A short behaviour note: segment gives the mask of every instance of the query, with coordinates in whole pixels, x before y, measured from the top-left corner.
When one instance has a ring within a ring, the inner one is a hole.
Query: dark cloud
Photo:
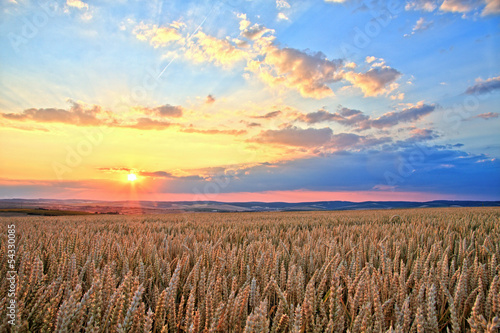
[[[173,106],[169,104],[164,105],[152,108],[144,107],[137,107],[136,109],[146,114],[150,115],[154,115],[160,117],[181,117],[183,114],[183,108],[180,106]]]
[[[370,149],[376,146],[387,143],[392,142],[392,138],[388,137],[381,137],[365,136],[359,135],[352,133],[341,133],[333,135],[329,143],[325,145],[325,149],[331,149],[334,151],[338,151],[363,150]]]
[[[248,122],[244,120],[241,120],[240,123],[244,124],[248,127],[250,128],[255,127],[260,127],[263,126],[259,123],[255,122]]]
[[[313,128],[302,129],[294,126],[290,126],[277,130],[269,130],[263,131],[256,137],[250,140],[254,142],[265,143],[303,147],[317,147],[326,143],[331,139],[333,132],[330,128],[315,129]]]
[[[147,172],[149,171],[142,171],[138,172],[138,175],[145,177],[160,178],[176,179],[183,180],[204,180],[204,178],[198,175],[180,176],[176,176],[169,172],[163,171]]]
[[[339,119],[337,115],[335,114],[329,113],[328,111],[324,110],[318,110],[318,111],[306,114],[302,114],[296,119],[305,122],[309,124],[313,124],[322,122],[326,122],[333,121]]]
[[[358,125],[370,118],[362,112],[358,110],[340,107],[338,112],[334,113],[330,113],[325,110],[318,110],[318,111],[306,114],[300,114],[297,120],[312,124],[323,122],[333,121],[343,125],[352,126]]]
[[[321,110],[307,114],[299,114],[296,120],[311,124],[332,121],[346,126],[353,127],[359,131],[368,129],[373,127],[379,129],[392,127],[401,123],[411,122],[419,119],[435,110],[436,106],[420,103],[416,105],[401,111],[394,111],[386,113],[377,118],[370,118],[361,111],[340,106],[338,112],[333,113],[323,110]]]
[[[206,97],[205,102],[205,104],[213,104],[215,101],[216,100],[214,96],[210,94]]]
[[[486,80],[478,80],[474,86],[468,87],[466,91],[464,92],[467,94],[484,94],[492,92],[500,89],[500,76],[496,77],[490,78]]]
[[[500,200],[500,161],[484,154],[471,154],[458,149],[460,145],[431,146],[417,143],[398,150],[379,151],[369,150],[347,152],[341,151],[321,156],[270,163],[211,168],[209,176],[203,177],[197,172],[186,172],[187,176],[176,176],[166,171],[141,171],[143,177],[156,177],[155,186],[162,193],[221,193],[304,190],[313,191],[369,191],[375,188],[381,190],[393,190],[397,192],[420,192],[429,194],[458,196],[472,200]],[[67,182],[52,181],[8,180],[2,179],[0,183],[0,197],[30,197],[35,193],[57,196],[64,191],[86,188],[104,189],[112,186],[110,181],[77,181]],[[338,143],[351,140],[358,142],[363,139],[350,136],[337,136]],[[100,168],[104,171],[114,168]]]
[[[258,116],[252,116],[249,118],[260,119],[270,119],[279,116],[282,112],[280,110],[276,110],[276,111],[269,112],[264,115]]]
[[[388,112],[377,118],[369,121],[369,126],[377,128],[385,128],[394,126],[400,123],[404,123],[408,122],[415,121],[430,113],[436,109],[436,105],[431,105],[420,103],[415,106],[399,111]]]
[[[202,192],[206,185],[211,189],[214,185],[220,193],[302,190],[319,191],[369,191],[375,188],[407,192],[422,192],[437,194],[459,195],[478,200],[498,200],[500,196],[500,161],[481,154],[477,155],[467,153],[450,147],[432,146],[421,144],[414,144],[400,150],[378,151],[369,150],[349,152],[341,151],[322,156],[271,163],[264,163],[252,166],[242,166],[231,171],[226,168],[214,168],[212,176],[199,181],[169,180],[164,187],[164,192],[194,193],[194,188]],[[346,135],[337,137],[338,142],[360,142],[361,138]],[[223,186],[217,186],[220,182]]]

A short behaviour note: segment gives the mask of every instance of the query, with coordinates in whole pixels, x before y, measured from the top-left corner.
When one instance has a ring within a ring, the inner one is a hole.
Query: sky
[[[26,198],[182,201],[186,200],[251,201],[358,201],[381,200],[423,201],[434,200],[500,200],[500,0],[326,0],[265,0],[164,1],[0,0],[0,198]],[[136,174],[137,180],[129,181],[128,174]]]

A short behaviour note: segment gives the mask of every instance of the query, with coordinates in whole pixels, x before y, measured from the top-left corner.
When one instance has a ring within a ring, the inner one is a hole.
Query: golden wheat
[[[500,208],[460,209],[456,208],[385,211],[196,214],[133,216],[28,217],[6,218],[0,223],[4,231],[12,223],[16,224],[17,326],[9,325],[7,316],[8,282],[5,278],[0,283],[0,332],[314,332],[498,332],[500,325]],[[1,276],[7,277],[7,234],[0,235],[2,260],[0,267]]]

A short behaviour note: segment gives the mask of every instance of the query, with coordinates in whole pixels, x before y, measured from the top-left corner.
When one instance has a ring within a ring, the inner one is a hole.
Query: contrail
[[[195,30],[195,31],[188,36],[187,40],[189,41],[197,32],[205,22],[206,20],[211,14],[214,8],[214,6],[213,5],[211,9],[209,12]],[[174,56],[171,60],[163,69],[160,73],[157,78],[158,79],[162,76],[166,69],[170,66],[172,62],[176,59],[177,55],[174,55]]]

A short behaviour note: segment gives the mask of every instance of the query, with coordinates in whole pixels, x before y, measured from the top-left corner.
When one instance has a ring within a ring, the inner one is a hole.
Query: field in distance
[[[7,228],[14,223],[16,240],[15,267],[17,273],[16,306],[16,332],[350,332],[497,332],[500,325],[500,208],[430,208],[426,209],[316,212],[192,213],[137,216],[106,215],[5,217],[0,220],[1,277],[8,276]],[[9,283],[4,277],[0,285],[0,332],[11,331],[7,314]]]

